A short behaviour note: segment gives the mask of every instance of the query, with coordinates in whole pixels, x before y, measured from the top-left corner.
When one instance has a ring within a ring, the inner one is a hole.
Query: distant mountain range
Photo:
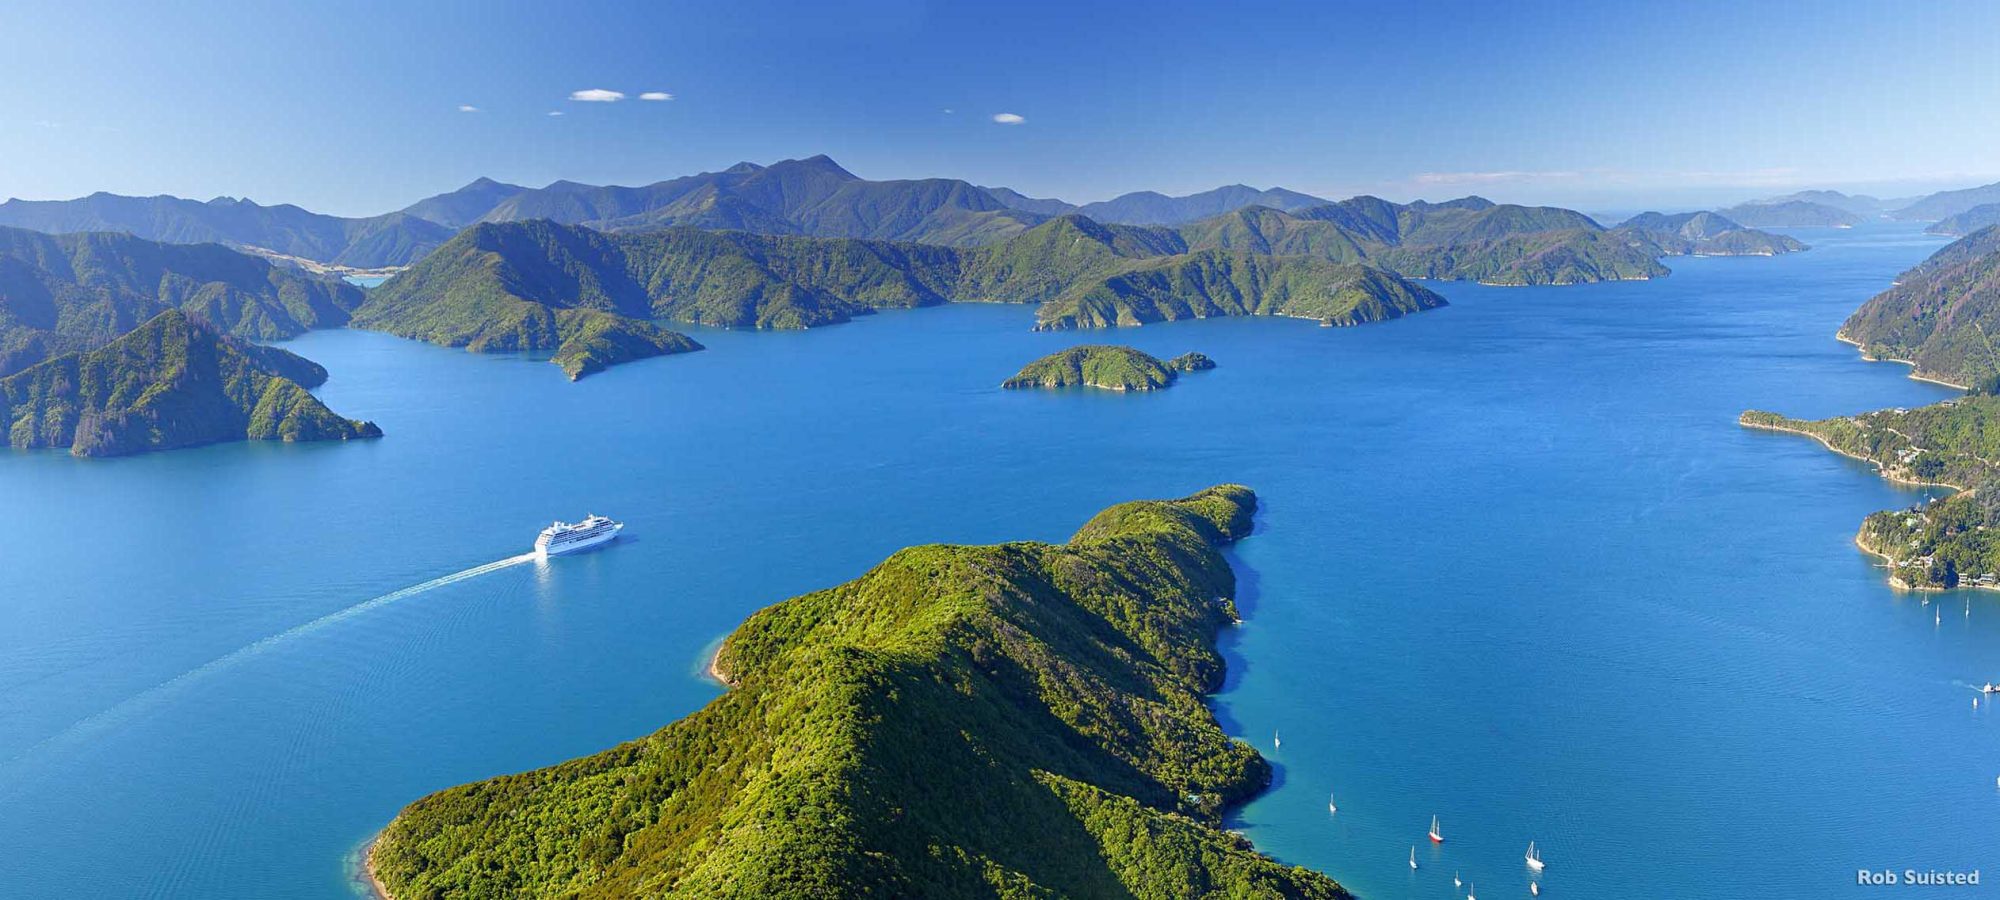
[[[143,239],[181,244],[212,242],[263,249],[279,254],[360,269],[407,265],[451,237],[451,228],[420,217],[399,213],[355,219],[313,213],[293,205],[263,206],[250,201],[224,197],[204,202],[166,196],[130,197],[101,193],[69,201],[27,201],[15,199],[0,204],[0,225],[51,233],[124,232]]]
[[[217,242],[315,269],[378,269],[408,266],[472,223],[543,219],[608,231],[640,231],[679,226],[773,234],[905,241],[967,248],[1003,242],[1057,216],[1080,214],[1106,224],[1183,226],[1253,207],[1300,214],[1338,204],[1298,191],[1233,185],[1179,197],[1144,190],[1082,205],[948,178],[873,181],[861,179],[823,155],[762,165],[746,162],[724,169],[634,187],[589,185],[562,180],[537,189],[480,178],[455,191],[426,198],[394,213],[357,218],[324,215],[289,205],[266,206],[226,196],[205,202],[168,196],[132,197],[101,193],[66,201],[11,200],[0,204],[0,224],[50,233],[117,232],[172,243]],[[1877,216],[1936,221],[2000,199],[2000,184],[1903,201],[1823,190],[1803,191],[1719,211],[1747,227],[1844,227]]]
[[[1752,203],[1771,204],[1800,201],[1842,210],[1862,218],[1873,218],[1893,209],[1900,208],[1914,202],[1915,198],[1906,198],[1885,200],[1867,195],[1851,195],[1835,190],[1805,190]]]
[[[1964,236],[1993,225],[2000,224],[2000,203],[1989,203],[1974,207],[1936,222],[1925,230],[1930,233],[1954,236]]]
[[[1781,199],[1745,203],[1717,211],[1727,218],[1748,227],[1850,227],[1864,221],[1864,216],[1843,208],[1801,199]]]
[[[1883,199],[1865,195],[1852,195],[1833,190],[1805,190],[1782,196],[1753,201],[1723,210],[1723,214],[1751,227],[1841,227],[1880,217],[1909,221],[1941,222],[1983,205],[2000,203],[2000,182],[1979,187],[1938,192],[1926,196]],[[1965,234],[1977,229],[1967,221],[1932,231],[1950,234]]]
[[[453,229],[476,223],[541,219],[611,231],[639,231],[678,226],[801,235],[913,241],[966,247],[1003,239],[1045,221],[1046,215],[1014,209],[982,188],[954,179],[869,181],[855,176],[824,155],[763,166],[745,162],[719,172],[686,176],[639,187],[597,186],[561,181],[535,190],[481,179],[457,191],[423,200],[402,211]]]
[[[1935,193],[1891,213],[1892,218],[1917,221],[1940,221],[1969,211],[1976,207],[2000,202],[2000,182],[1979,187]]]

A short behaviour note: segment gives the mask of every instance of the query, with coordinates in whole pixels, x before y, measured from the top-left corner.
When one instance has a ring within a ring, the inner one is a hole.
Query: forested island
[[[617,897],[673,895],[724,898],[1027,896],[1345,898],[1348,893],[1324,875],[1274,862],[1222,827],[1222,814],[1268,785],[1271,768],[1253,748],[1224,734],[1203,699],[1224,677],[1215,635],[1235,620],[1233,573],[1218,548],[1249,533],[1256,498],[1248,488],[1222,485],[1181,500],[1125,503],[1098,513],[1065,544],[931,545],[903,549],[851,583],[789,599],[755,614],[724,641],[713,667],[731,688],[698,712],[636,741],[560,765],[448,789],[412,803],[385,829],[370,852],[369,867],[379,887],[396,900],[447,896]]]
[[[1045,388],[1087,387],[1120,391],[1146,391],[1162,389],[1173,384],[1180,373],[1212,369],[1216,364],[1204,354],[1190,352],[1166,361],[1130,347],[1111,345],[1080,345],[1045,356],[1030,363],[1001,385],[1006,388]]]
[[[19,449],[66,448],[79,457],[113,456],[238,440],[318,441],[379,437],[382,432],[372,423],[344,419],[325,407],[307,390],[325,381],[326,370],[294,354],[233,339],[179,309],[169,309],[110,343],[89,351],[63,354],[0,380],[0,423],[6,423],[9,445]]]

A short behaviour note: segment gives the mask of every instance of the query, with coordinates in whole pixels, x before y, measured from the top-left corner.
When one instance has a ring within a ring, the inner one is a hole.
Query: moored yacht
[[[535,552],[543,558],[582,550],[608,542],[615,538],[622,529],[622,524],[607,517],[592,514],[580,522],[568,523],[557,521],[540,532],[534,544]]]
[[[1528,847],[1524,858],[1527,865],[1531,870],[1538,872],[1543,870],[1545,865],[1541,858],[1534,842],[1532,840]]]
[[[1434,815],[1428,834],[1428,839],[1434,843],[1442,843],[1444,839],[1441,834],[1440,826],[1438,817]]]

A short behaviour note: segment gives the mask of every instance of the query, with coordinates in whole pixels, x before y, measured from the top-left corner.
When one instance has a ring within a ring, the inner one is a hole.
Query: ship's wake
[[[15,761],[31,756],[52,746],[100,730],[149,705],[164,699],[176,691],[199,679],[273,647],[334,624],[425,592],[535,560],[539,554],[529,552],[455,572],[363,601],[258,640],[133,695],[99,712],[79,720],[56,734],[34,744],[15,757]]]

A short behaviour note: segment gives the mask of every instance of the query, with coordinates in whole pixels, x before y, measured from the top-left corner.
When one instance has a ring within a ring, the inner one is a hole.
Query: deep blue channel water
[[[969,305],[891,313],[806,333],[698,332],[709,351],[622,366],[575,384],[527,356],[475,355],[355,330],[313,333],[285,345],[328,367],[327,404],[385,428],[382,441],[306,446],[238,444],[103,462],[45,453],[0,453],[0,897],[349,898],[352,854],[405,803],[435,788],[566,760],[651,731],[717,695],[699,671],[714,642],[757,607],[851,578],[900,546],[930,541],[1060,540],[1103,505],[1240,480],[1263,498],[1257,533],[1234,549],[1246,623],[1224,637],[1232,669],[1217,712],[1277,764],[1278,784],[1232,821],[1269,854],[1334,874],[1367,899],[1447,897],[1457,870],[1487,897],[1527,896],[1522,850],[1534,839],[1546,856],[1545,897],[1857,897],[1856,868],[2000,868],[1998,712],[1972,708],[1970,685],[2000,676],[2000,594],[1931,597],[1894,593],[1850,538],[1866,513],[1923,499],[1804,439],[1739,429],[1734,417],[1749,406],[1818,417],[1949,397],[1831,339],[1841,319],[1941,241],[1887,225],[1800,233],[1816,249],[1782,258],[1669,260],[1669,279],[1553,289],[1437,284],[1452,306],[1391,323],[1336,330],[1285,319],[1199,321],[1087,335],[1032,333],[1028,307]],[[1200,349],[1221,365],[1155,395],[1002,391],[995,386],[1028,359],[1073,343],[1110,338],[1162,355]],[[542,524],[593,511],[626,520],[628,536],[603,551],[408,588],[521,554]],[[1898,896],[1974,897],[1989,888],[1895,889]],[[1431,815],[1443,817],[1444,846],[1422,840]]]

